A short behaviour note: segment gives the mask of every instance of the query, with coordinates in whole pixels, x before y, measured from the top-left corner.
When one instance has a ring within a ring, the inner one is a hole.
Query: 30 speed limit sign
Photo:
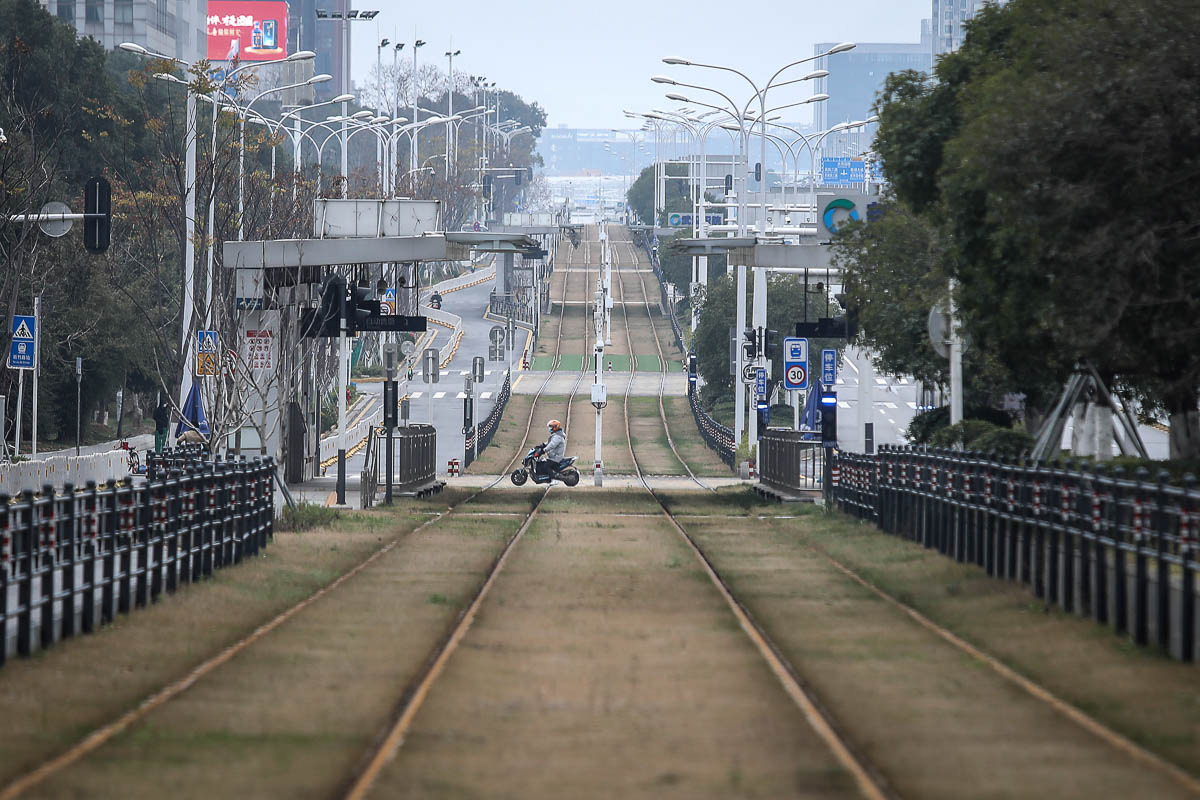
[[[790,364],[785,371],[787,385],[794,385],[798,387],[802,387],[807,384],[807,373],[804,365],[798,364]]]

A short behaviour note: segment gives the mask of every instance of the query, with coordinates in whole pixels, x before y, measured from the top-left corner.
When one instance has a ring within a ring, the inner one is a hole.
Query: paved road
[[[443,310],[462,317],[464,335],[452,360],[442,369],[437,384],[424,384],[417,369],[412,383],[401,382],[400,392],[410,396],[410,422],[432,424],[437,428],[437,468],[443,474],[450,458],[462,458],[465,438],[462,432],[464,388],[464,379],[469,373],[474,356],[488,357],[488,334],[494,323],[483,318],[494,282],[489,282],[443,295]],[[484,383],[476,387],[475,418],[480,421],[490,412],[503,383],[508,364],[491,362],[486,364]],[[368,396],[370,403],[367,419],[382,423],[382,382],[359,381],[357,385],[359,392]],[[364,467],[362,451],[347,459],[348,480],[354,482]],[[439,347],[445,344],[449,331],[441,326],[432,326],[437,334],[431,346]],[[518,330],[516,360],[524,347],[526,332]]]

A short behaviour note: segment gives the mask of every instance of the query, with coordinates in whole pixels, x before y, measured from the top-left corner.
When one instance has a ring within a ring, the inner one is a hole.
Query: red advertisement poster
[[[207,56],[210,61],[264,61],[281,60],[287,56],[287,25],[288,7],[286,2],[260,2],[252,0],[209,0],[207,15]]]

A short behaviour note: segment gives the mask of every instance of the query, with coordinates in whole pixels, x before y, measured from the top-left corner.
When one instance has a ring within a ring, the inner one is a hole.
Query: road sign
[[[8,362],[9,369],[35,369],[36,335],[37,335],[36,320],[35,316],[14,316],[12,320],[12,337]]]
[[[394,288],[387,288],[384,293],[381,305],[381,312],[385,315],[396,315],[396,292]]]
[[[252,369],[273,370],[273,332],[269,330],[246,330],[244,342],[245,350],[244,356],[247,366]]]
[[[742,366],[742,382],[746,384],[752,384],[756,381],[758,368],[752,364],[747,364]]]
[[[821,363],[822,367],[821,372],[821,382],[823,386],[830,387],[836,383],[837,351],[833,349],[823,349]]]
[[[219,335],[217,331],[211,330],[198,330],[196,344],[195,375],[200,377],[217,375],[217,357],[219,346]]]
[[[760,399],[766,396],[766,369],[762,367],[756,367],[754,384],[756,393]]]
[[[822,159],[822,176],[823,184],[827,186],[848,186],[854,183],[863,183],[866,179],[866,164],[864,160],[847,157],[827,157]]]
[[[784,388],[789,391],[808,389],[809,340],[805,338],[787,337],[783,341],[784,359]]]
[[[489,332],[489,338],[492,343],[497,346],[501,346],[503,344],[505,337],[505,330],[503,326],[499,325],[494,325]]]

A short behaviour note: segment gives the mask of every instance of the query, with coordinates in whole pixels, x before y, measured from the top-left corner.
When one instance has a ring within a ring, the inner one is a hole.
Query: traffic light
[[[857,334],[858,330],[859,307],[857,302],[850,298],[844,293],[838,293],[833,296],[845,311],[844,320],[844,334],[847,341],[852,341]]]
[[[778,331],[764,328],[759,330],[763,331],[762,340],[762,354],[769,358],[773,358],[779,354],[779,349],[780,343]]]
[[[743,331],[743,340],[742,345],[743,361],[752,361],[758,358],[759,350],[759,336],[758,329],[747,329]]]
[[[520,186],[522,181],[522,177],[523,169],[517,169],[514,173],[515,186]]]
[[[837,443],[837,397],[835,392],[829,391],[822,391],[819,399],[822,439],[823,446],[834,447]]]
[[[301,316],[301,334],[306,337],[335,337],[339,335],[343,304],[346,297],[346,281],[342,276],[332,275],[327,277],[321,288],[320,301],[318,308],[305,311]]]
[[[483,178],[483,190],[484,194],[490,196],[492,189],[492,176],[489,174],[485,174]]]
[[[111,228],[111,186],[104,177],[92,177],[85,186],[84,211],[84,244],[87,251],[97,254],[104,252],[109,247]]]
[[[762,166],[761,162],[756,162],[754,172],[754,179],[756,183],[761,183],[762,179]]]
[[[732,194],[733,190],[733,174],[727,174],[724,179],[724,193],[727,195]]]
[[[361,319],[381,316],[381,307],[377,296],[371,287],[367,286],[363,281],[353,287],[348,327],[357,331],[357,321]]]

